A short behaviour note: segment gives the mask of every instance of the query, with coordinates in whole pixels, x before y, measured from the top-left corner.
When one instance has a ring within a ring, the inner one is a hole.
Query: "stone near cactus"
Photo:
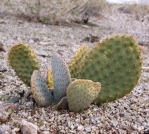
[[[0,53],[1,51],[6,52],[6,49],[5,51],[4,46],[2,42],[0,42]]]
[[[31,88],[33,96],[34,99],[39,106],[47,106],[51,105],[54,101],[54,99],[50,91],[46,86],[46,81],[43,77],[42,79],[40,72],[36,70],[35,69],[31,78]]]
[[[73,112],[79,112],[83,110],[88,107],[89,107],[89,105],[93,102],[100,92],[101,86],[102,85],[98,82],[94,82],[90,80],[89,80],[78,79],[74,81],[68,86],[66,94],[67,94],[67,98],[68,102],[69,110]]]
[[[48,88],[53,88],[53,84],[52,71],[50,68],[47,73],[47,84]]]
[[[66,91],[67,87],[69,84],[71,80],[70,73],[67,65],[63,59],[56,53],[53,53],[51,61],[52,68],[52,72],[54,87],[54,91],[53,89],[55,103],[59,102],[65,95],[66,97]]]
[[[81,69],[77,70],[81,73],[75,78],[88,79],[92,80],[96,82],[100,82],[102,86],[101,91],[97,98],[95,99],[95,103],[99,104],[102,103],[113,101],[117,99],[122,97],[131,92],[138,82],[141,72],[142,61],[140,53],[140,50],[136,41],[132,36],[126,35],[118,35],[106,39],[96,44],[96,45],[89,53],[84,61],[84,62],[83,66],[78,63],[76,66],[80,66]]]
[[[31,76],[34,70],[38,70],[39,68],[39,67],[36,56],[34,53],[33,49],[28,45],[21,42],[20,42],[16,44],[10,48],[8,55],[8,60],[10,65],[14,70],[20,79],[28,86],[30,86],[30,82]]]
[[[72,78],[76,78],[79,74],[80,72],[79,71],[81,67],[80,66],[83,65],[84,60],[86,57],[88,53],[88,51],[89,51],[87,46],[85,45],[81,45],[83,46],[80,46],[78,50],[77,50],[73,56],[73,57],[70,63],[69,64],[69,68],[71,75]],[[78,65],[79,64],[79,67]]]
[[[67,97],[63,97],[57,105],[56,108],[58,110],[68,110],[68,104]]]

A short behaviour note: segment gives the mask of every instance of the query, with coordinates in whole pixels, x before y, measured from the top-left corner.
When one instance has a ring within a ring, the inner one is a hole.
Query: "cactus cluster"
[[[53,52],[51,63],[52,68],[48,70],[47,79],[42,78],[39,69],[37,60],[35,55],[32,49],[28,45],[21,43],[14,45],[10,50],[8,55],[8,59],[10,64],[22,81],[29,86],[31,81],[31,88],[34,98],[38,105],[43,106],[47,106],[55,103],[58,110],[67,109],[74,112],[79,112],[88,107],[93,102],[97,104],[113,101],[122,97],[129,93],[135,86],[138,82],[141,72],[142,60],[140,55],[140,50],[135,39],[131,36],[125,35],[119,35],[104,39],[98,43],[91,49],[84,45],[80,47],[73,57],[68,67],[64,60],[57,54]],[[76,79],[71,79],[71,77]],[[49,88],[54,88],[50,90]]]

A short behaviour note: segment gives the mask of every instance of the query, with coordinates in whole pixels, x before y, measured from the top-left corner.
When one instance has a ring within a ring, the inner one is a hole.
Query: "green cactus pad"
[[[114,36],[106,39],[96,44],[96,45],[89,53],[84,61],[83,67],[81,64],[81,71],[79,70],[80,73],[77,78],[86,79],[90,79],[96,82],[100,82],[102,86],[101,91],[101,92],[98,96],[94,102],[98,104],[113,101],[117,99],[122,97],[131,92],[138,82],[141,72],[142,61],[140,53],[140,50],[136,41],[132,36],[126,35],[121,35],[117,36]],[[76,66],[80,66],[78,63]]]
[[[88,47],[85,45],[81,45],[83,46],[80,46],[76,52],[75,52],[71,61],[69,64],[69,68],[71,75],[72,78],[76,78],[80,72],[79,73],[80,65],[84,65],[82,64],[88,53]],[[75,66],[78,65],[79,64],[79,66]]]
[[[57,105],[56,108],[58,110],[67,110],[68,108],[68,104],[67,97],[63,97]]]
[[[66,91],[67,87],[69,84],[71,80],[70,73],[67,65],[63,59],[56,53],[53,53],[51,61],[52,68],[52,72],[54,87],[53,94],[54,92],[54,99],[56,103],[60,101],[65,95],[66,97]]]
[[[19,42],[20,43],[18,43],[11,47],[11,49],[9,51],[8,56],[8,60],[10,65],[14,70],[20,79],[28,86],[30,86],[30,82],[31,76],[34,70],[39,70],[39,68],[38,64],[37,59],[32,49],[29,45]]]
[[[33,96],[34,99],[39,106],[47,106],[51,105],[54,101],[54,99],[50,91],[46,86],[46,81],[43,77],[42,79],[40,72],[36,70],[35,69],[31,78],[31,88]]]
[[[71,83],[70,84],[67,89],[67,98],[68,102],[69,110],[75,112],[79,112],[83,110],[88,107],[89,107],[89,106],[95,99],[98,95],[100,91],[101,87],[101,84],[98,82],[94,82],[90,80],[76,79],[78,80],[76,80]]]

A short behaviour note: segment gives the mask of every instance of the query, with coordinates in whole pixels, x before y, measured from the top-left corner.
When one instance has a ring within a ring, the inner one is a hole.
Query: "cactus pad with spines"
[[[71,75],[72,78],[78,77],[76,76],[80,73],[79,70],[81,65],[83,65],[83,62],[86,57],[88,53],[88,47],[85,45],[81,45],[83,46],[80,46],[76,52],[74,54],[72,59],[69,64],[69,68]],[[79,67],[78,65],[79,63]]]
[[[53,53],[51,61],[52,69],[52,73],[53,79],[54,89],[53,91],[54,95],[54,99],[56,103],[60,101],[65,95],[66,97],[66,91],[67,87],[69,84],[71,80],[70,73],[67,65],[63,59],[56,53]]]
[[[20,42],[11,47],[11,49],[9,51],[8,56],[8,60],[10,65],[14,70],[20,79],[28,86],[30,86],[30,82],[31,76],[34,70],[39,70],[39,67],[36,56],[34,53],[34,52],[30,46],[26,44]]]
[[[77,78],[85,79],[89,79],[96,82],[100,82],[102,86],[101,91],[101,92],[98,96],[94,102],[98,104],[113,101],[117,99],[122,97],[131,92],[138,82],[141,72],[142,61],[140,53],[140,50],[136,41],[132,36],[126,35],[117,35],[119,36],[114,36],[106,39],[96,44],[96,45],[89,53],[84,61],[84,65],[80,67],[79,72],[80,72]],[[75,66],[80,66],[79,63]]]
[[[47,106],[51,105],[54,101],[54,99],[50,91],[46,86],[46,81],[45,79],[41,77],[41,75],[39,71],[35,70],[32,75],[31,80],[31,88],[33,96],[34,99],[39,106]]]
[[[78,79],[74,81],[68,86],[66,94],[67,94],[67,98],[68,102],[69,110],[75,112],[79,112],[88,107],[89,107],[89,106],[94,100],[98,95],[100,91],[101,87],[101,84],[98,82],[94,82],[90,80],[89,80]]]
[[[50,68],[47,73],[47,84],[48,88],[53,88],[53,84],[52,71]]]

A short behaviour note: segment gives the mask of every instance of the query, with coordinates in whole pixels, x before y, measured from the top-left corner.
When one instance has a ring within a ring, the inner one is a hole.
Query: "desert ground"
[[[0,41],[5,51],[0,51],[0,125],[0,134],[25,134],[29,131],[29,134],[85,134],[89,133],[94,134],[149,134],[149,71],[147,67],[149,67],[149,17],[141,12],[139,15],[134,13],[128,8],[121,8],[124,6],[116,6],[102,11],[100,15],[90,17],[88,23],[68,22],[64,22],[57,25],[46,24],[8,13],[0,12]],[[67,64],[71,59],[74,53],[82,44],[87,44],[90,48],[97,42],[108,36],[117,34],[129,34],[135,37],[141,50],[144,68],[142,72],[140,81],[137,86],[133,89],[131,93],[124,97],[113,102],[100,105],[101,106],[92,105],[87,109],[80,113],[74,113],[66,110],[62,111],[57,111],[54,106],[45,107],[40,107],[33,103],[32,96],[27,97],[27,94],[30,89],[18,78],[13,70],[8,64],[7,55],[9,50],[12,45],[19,41],[22,41],[29,44],[34,50],[37,56],[42,74],[42,76],[46,77],[47,71],[51,64],[51,57],[52,51],[56,51],[66,60]],[[5,103],[14,101],[15,99],[17,103]],[[95,40],[91,39],[95,37]]]

